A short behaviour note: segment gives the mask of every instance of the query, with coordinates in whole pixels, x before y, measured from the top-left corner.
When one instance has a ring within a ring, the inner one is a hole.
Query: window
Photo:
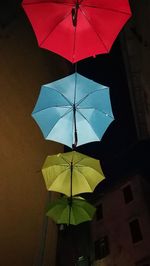
[[[103,218],[103,211],[102,204],[99,204],[101,205],[97,206],[96,213],[96,217],[97,221],[98,221]]]
[[[109,237],[105,236],[101,238],[95,242],[95,258],[96,260],[101,259],[105,257],[109,254],[109,247],[108,238]]]
[[[133,194],[131,188],[131,187],[132,186],[128,185],[127,186],[123,188],[124,200],[126,204],[132,201],[133,199]]]
[[[90,262],[89,258],[84,256],[80,256],[82,257],[79,257],[77,262],[76,265],[77,266],[90,266],[91,265]]]
[[[132,242],[135,243],[136,243],[142,240],[143,239],[141,231],[140,226],[138,219],[134,219],[136,220],[132,220],[129,224],[132,238]]]

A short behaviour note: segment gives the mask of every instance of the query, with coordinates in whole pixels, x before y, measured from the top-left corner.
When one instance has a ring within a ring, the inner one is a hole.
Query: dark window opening
[[[105,257],[109,254],[109,248],[108,237],[106,236],[101,238],[95,242],[95,258],[96,260],[101,259]]]
[[[132,242],[135,243],[141,241],[143,239],[141,231],[140,226],[138,219],[136,219],[132,221],[129,223],[132,239]]]
[[[133,194],[131,188],[131,187],[132,186],[128,185],[127,186],[123,188],[124,200],[126,204],[132,201],[133,199]]]
[[[77,262],[76,265],[77,266],[90,266],[91,264],[90,263],[90,259],[88,257],[82,256],[83,257],[79,257]]]
[[[103,211],[102,204],[99,204],[101,205],[97,206],[96,213],[96,217],[97,221],[102,219],[103,217]]]

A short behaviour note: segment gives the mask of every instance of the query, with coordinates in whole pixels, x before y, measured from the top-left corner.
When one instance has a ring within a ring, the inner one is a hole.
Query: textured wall
[[[148,203],[145,197],[145,194],[149,193],[149,184],[138,176],[132,176],[131,179],[124,182],[117,187],[105,194],[101,201],[103,208],[103,219],[96,221],[96,218],[93,222],[92,228],[93,236],[93,241],[97,240],[101,237],[107,235],[109,239],[109,245],[110,251],[109,255],[101,260],[98,260],[95,264],[95,266],[113,266],[111,265],[120,266],[133,266],[139,261],[145,258],[148,258],[150,253],[149,239],[150,237],[150,227],[149,229],[150,216],[148,207]],[[132,239],[129,226],[129,222],[137,218],[139,222],[142,234],[143,240],[136,243],[132,243]],[[133,201],[127,204],[125,204],[122,190],[126,185],[130,185],[132,190],[133,196]],[[147,192],[145,189],[147,186]]]
[[[150,2],[147,0],[140,1],[132,0],[131,5],[133,12],[132,18],[126,26],[124,33],[123,44],[123,50],[125,54],[125,59],[126,67],[128,74],[130,93],[136,126],[137,128],[137,134],[139,139],[145,139],[150,137],[150,69],[149,65],[150,57],[150,33],[149,29],[150,25],[150,19],[149,15],[150,11]]]
[[[19,15],[6,27],[0,29],[0,265],[4,266],[28,266],[39,265],[37,262],[41,259],[43,240],[42,242],[43,227],[45,221],[45,207],[48,200],[48,194],[40,171],[45,158],[49,154],[53,154],[63,151],[63,146],[53,142],[45,141],[39,129],[30,115],[32,111],[38,95],[39,91],[41,85],[63,76],[67,73],[68,66],[63,59],[48,52],[38,48],[35,37],[30,25],[22,10]],[[44,265],[55,266],[56,226],[49,220],[48,225],[44,258]]]

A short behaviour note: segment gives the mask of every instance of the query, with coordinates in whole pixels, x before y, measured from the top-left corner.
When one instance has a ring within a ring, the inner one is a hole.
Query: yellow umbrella
[[[64,153],[60,153],[57,155],[47,156],[44,164],[42,170],[43,176],[48,190],[62,193],[70,197],[82,193],[89,192],[93,192],[98,183],[99,183],[105,178],[101,168],[99,160],[90,157],[75,151]]]

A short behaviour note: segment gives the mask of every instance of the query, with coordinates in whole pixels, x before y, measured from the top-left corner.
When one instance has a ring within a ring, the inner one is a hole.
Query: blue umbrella
[[[101,140],[102,137],[107,128],[113,120],[113,116],[112,111],[109,94],[109,88],[105,86],[99,84],[93,81],[82,76],[76,72],[73,74],[66,77],[53,82],[42,86],[37,102],[33,111],[32,116],[35,120],[41,129],[45,139],[55,141],[61,143],[70,147],[78,146],[87,143]]]

